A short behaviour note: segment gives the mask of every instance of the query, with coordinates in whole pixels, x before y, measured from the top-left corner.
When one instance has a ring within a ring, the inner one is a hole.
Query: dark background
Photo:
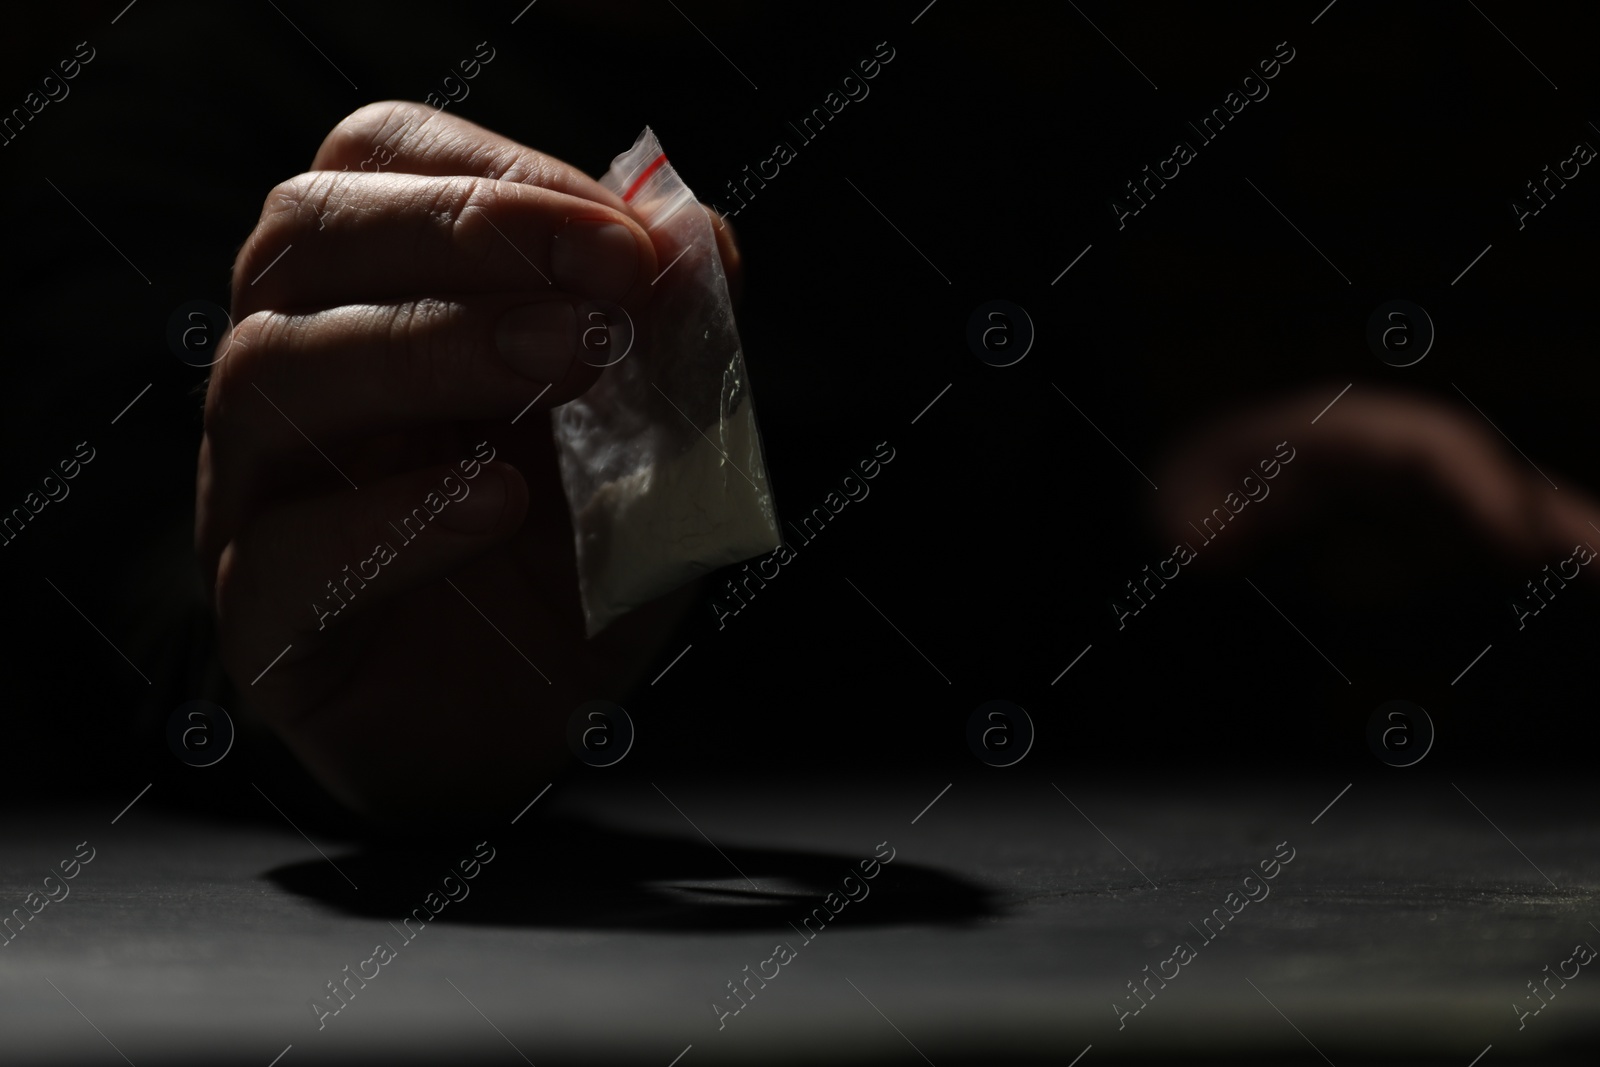
[[[723,631],[705,605],[660,661],[693,644],[662,681],[623,699],[640,732],[630,759],[602,773],[627,777],[866,773],[941,781],[992,774],[965,749],[964,721],[979,702],[1002,697],[1026,707],[1039,731],[1028,773],[1137,779],[1180,764],[1265,774],[1336,765],[1354,775],[1394,775],[1367,751],[1363,730],[1372,708],[1397,696],[1426,706],[1440,731],[1426,774],[1552,773],[1593,753],[1593,592],[1576,586],[1519,634],[1507,602],[1539,568],[1499,557],[1458,516],[1415,493],[1350,492],[1230,571],[1195,568],[1122,633],[1107,599],[1169,551],[1148,518],[1154,490],[1058,392],[1065,393],[1145,471],[1196,428],[1241,406],[1305,388],[1407,387],[1465,408],[1454,382],[1567,492],[1594,484],[1592,301],[1597,179],[1586,170],[1519,233],[1509,204],[1525,183],[1595,132],[1592,16],[1584,6],[1336,3],[1272,4],[938,3],[910,24],[924,0],[887,4],[622,3],[607,11],[560,0],[482,4],[179,4],[112,0],[7,13],[0,110],[11,108],[83,39],[98,55],[0,156],[7,202],[8,336],[0,504],[9,510],[85,438],[98,457],[0,556],[0,590],[11,617],[5,644],[5,796],[41,802],[63,790],[126,797],[156,779],[152,798],[265,815],[247,781],[294,774],[269,740],[244,737],[230,760],[200,773],[167,752],[163,728],[208,648],[190,541],[203,375],[167,350],[167,318],[191,298],[225,303],[231,262],[271,186],[303,169],[337,120],[374,99],[422,99],[485,39],[497,51],[454,112],[599,174],[648,122],[702,200],[787,139],[799,153],[735,220],[746,269],[740,327],[782,518],[819,506],[834,481],[887,440],[895,461]],[[1295,60],[1120,233],[1107,202],[1286,39]],[[1363,341],[1371,309],[1398,297],[1426,306],[1440,335],[1427,361],[1401,370],[1379,363]],[[994,297],[1026,307],[1039,334],[1029,357],[1007,369],[980,363],[964,340],[969,313]],[[897,55],[812,144],[788,130],[883,40]],[[1251,590],[1248,575],[1352,680],[1348,685]],[[53,582],[151,680],[149,685],[45,581]],[[471,708],[439,708],[440,729],[470,729]],[[1337,271],[1250,188],[1269,195]],[[1495,648],[1455,687],[1449,681],[1491,641]]]

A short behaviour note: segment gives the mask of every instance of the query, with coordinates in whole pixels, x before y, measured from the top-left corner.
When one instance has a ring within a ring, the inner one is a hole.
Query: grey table
[[[1157,773],[1140,782],[1079,782],[1020,767],[955,781],[641,782],[594,774],[556,787],[479,835],[493,855],[470,879],[444,880],[476,841],[368,847],[301,834],[286,821],[237,824],[164,808],[156,795],[134,804],[9,812],[3,835],[0,904],[15,908],[86,840],[94,857],[0,948],[0,1063],[103,1063],[594,1062],[650,1064],[872,1062],[1094,1064],[1126,1059],[1269,1059],[1275,1062],[1592,1062],[1600,1041],[1600,969],[1569,962],[1578,943],[1600,944],[1600,834],[1582,786],[1395,774],[1356,780]],[[347,968],[373,976],[321,1021],[310,1002]],[[1229,895],[1285,842],[1294,854],[1250,904]],[[801,921],[841,887],[855,895],[823,929],[802,938]],[[842,881],[864,861],[893,852],[870,881]],[[739,1000],[727,983],[777,972]],[[400,925],[415,907],[437,918]],[[1527,985],[1548,979],[1547,1005]],[[1514,1003],[1541,1009],[1519,1021]]]

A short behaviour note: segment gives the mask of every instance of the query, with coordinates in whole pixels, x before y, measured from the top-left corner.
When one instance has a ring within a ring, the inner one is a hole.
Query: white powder
[[[746,396],[735,412],[720,423],[722,442],[697,434],[692,446],[667,462],[645,465],[632,474],[603,484],[579,514],[580,576],[590,636],[614,618],[709,571],[774,550],[780,541],[751,404]]]
[[[602,184],[624,198],[651,235],[661,262],[675,265],[661,275],[630,356],[608,367],[584,395],[554,410],[552,426],[575,533],[580,586],[587,633],[592,637],[616,618],[712,570],[775,550],[781,544],[727,283],[709,215],[691,207],[695,200],[647,127],[632,147],[615,159]]]

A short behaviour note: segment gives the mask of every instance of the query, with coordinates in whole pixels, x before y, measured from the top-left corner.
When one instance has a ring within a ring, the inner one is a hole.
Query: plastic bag
[[[602,183],[623,198],[652,237],[663,269],[653,288],[647,322],[584,396],[552,410],[552,427],[575,534],[581,597],[588,636],[594,636],[619,616],[711,570],[774,550],[781,542],[746,371],[712,222],[665,156],[648,126],[630,150],[615,158]]]

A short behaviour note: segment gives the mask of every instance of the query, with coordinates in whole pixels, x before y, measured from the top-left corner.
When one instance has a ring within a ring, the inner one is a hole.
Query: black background
[[[634,3],[602,9],[556,0],[486,4],[170,4],[145,0],[117,18],[120,3],[58,4],[7,15],[0,109],[9,109],[85,38],[98,56],[0,155],[7,202],[8,336],[0,500],[8,509],[85,438],[98,458],[0,557],[5,606],[5,792],[16,799],[136,791],[258,812],[245,780],[293,770],[260,738],[203,775],[166,752],[164,717],[186,699],[183,659],[206,654],[204,615],[190,543],[203,376],[166,349],[168,315],[191,298],[225,303],[230,265],[271,186],[303,169],[336,121],[373,99],[423,99],[482,40],[498,52],[454,112],[599,174],[648,122],[700,198],[728,203],[720,185],[756,162],[883,40],[897,53],[872,83],[735,218],[746,270],[740,325],[781,516],[811,510],[847,470],[886,440],[896,459],[722,631],[708,604],[689,617],[670,673],[626,699],[639,739],[616,775],[897,774],[937,780],[991,773],[964,748],[967,714],[990,698],[1022,704],[1039,730],[1030,770],[1136,779],[1175,764],[1274,773],[1328,765],[1384,775],[1363,737],[1371,709],[1396,696],[1418,701],[1440,727],[1431,769],[1546,773],[1592,754],[1593,591],[1576,587],[1520,634],[1507,602],[1540,567],[1499,557],[1448,507],[1359,484],[1233,570],[1194,570],[1122,633],[1107,603],[1125,581],[1170,552],[1149,521],[1154,490],[1097,428],[1145,471],[1195,429],[1238,408],[1302,389],[1406,387],[1464,408],[1456,383],[1567,493],[1594,482],[1593,248],[1597,200],[1588,168],[1519,233],[1510,206],[1523,184],[1597,134],[1591,16],[1583,6],[1338,3],[1310,25],[1322,4],[937,3],[843,4]],[[1284,40],[1296,50],[1264,101],[1251,105],[1122,231],[1107,203]],[[1371,309],[1398,297],[1427,307],[1440,335],[1427,361],[1408,369],[1385,367],[1363,340]],[[1039,335],[1026,360],[1005,369],[984,365],[965,344],[968,314],[995,297],[1026,307]],[[1244,582],[1248,575],[1339,667],[1333,669]],[[46,583],[48,577],[151,679],[145,681]],[[471,708],[439,708],[440,729],[470,729]],[[1488,644],[1494,647],[1458,685],[1449,683]]]

